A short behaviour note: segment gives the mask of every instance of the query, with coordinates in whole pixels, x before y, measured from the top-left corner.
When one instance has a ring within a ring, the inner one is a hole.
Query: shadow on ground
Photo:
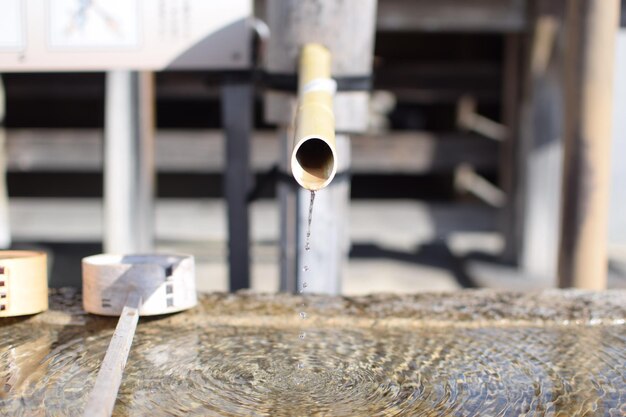
[[[464,264],[464,260],[454,255],[444,241],[439,242],[437,241],[421,245],[413,252],[408,252],[379,247],[377,244],[359,243],[353,244],[350,253],[350,258],[355,259],[388,259],[407,263],[432,267],[446,270],[453,276],[461,287],[466,288],[475,288],[476,286],[465,271]]]

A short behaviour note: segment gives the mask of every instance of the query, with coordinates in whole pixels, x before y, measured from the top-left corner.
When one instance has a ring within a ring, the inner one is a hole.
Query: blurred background
[[[492,287],[525,290],[557,286],[563,148],[561,116],[564,107],[561,71],[566,67],[563,43],[564,2],[510,0],[426,1],[379,0],[375,27],[373,67],[366,131],[351,136],[350,201],[345,214],[350,245],[346,262],[341,261],[340,292],[347,295],[386,292],[447,291],[469,287]],[[275,123],[267,122],[264,95],[268,86],[260,71],[173,71],[155,72],[156,142],[155,250],[190,253],[196,256],[198,289],[205,291],[229,290],[228,228],[224,173],[227,162],[223,125],[223,77],[238,76],[254,84],[252,133],[250,140],[250,288],[255,291],[278,291],[280,279],[281,212],[276,191],[284,179],[279,168],[283,144]],[[12,248],[36,248],[48,251],[51,261],[51,286],[80,285],[80,258],[103,251],[103,173],[106,75],[102,72],[69,72],[1,73],[6,103],[3,123],[10,238]],[[613,123],[611,185],[608,244],[608,288],[626,287],[626,167],[626,9],[622,1],[621,26],[616,40]],[[262,66],[265,1],[254,0],[256,66]]]

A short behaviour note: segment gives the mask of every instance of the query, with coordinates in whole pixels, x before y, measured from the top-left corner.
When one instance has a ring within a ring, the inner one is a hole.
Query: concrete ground
[[[502,239],[496,231],[497,212],[482,205],[466,204],[434,204],[405,200],[355,200],[350,207],[350,235],[352,246],[349,262],[345,265],[342,286],[343,293],[349,295],[389,292],[407,293],[423,291],[449,291],[468,286],[485,286],[512,289],[529,289],[552,286],[550,282],[521,276],[511,268],[480,260],[495,258],[502,245]],[[34,243],[53,250],[55,262],[51,279],[53,286],[80,284],[80,257],[101,252],[102,218],[101,201],[97,199],[53,199],[13,198],[10,205],[12,234],[17,247]],[[158,251],[195,254],[197,265],[197,284],[200,291],[227,291],[227,283],[225,206],[220,199],[171,200],[158,200],[156,230]],[[252,290],[266,292],[278,290],[278,207],[272,199],[253,203],[251,214],[252,240]],[[611,287],[626,287],[626,265],[624,253],[618,254],[613,262]]]

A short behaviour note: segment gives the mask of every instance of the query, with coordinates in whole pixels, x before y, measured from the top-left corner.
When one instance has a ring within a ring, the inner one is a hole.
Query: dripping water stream
[[[310,251],[310,238],[311,232],[312,216],[315,197],[315,191],[310,191],[310,198],[308,214],[307,225],[307,229],[305,243],[305,249],[306,251]]]
[[[306,234],[304,247],[306,253],[309,253],[311,248],[310,240],[312,219],[315,196],[315,191],[310,191],[310,197],[308,213]],[[301,287],[298,293],[303,294],[308,285],[307,281],[310,270],[310,267],[305,259],[305,263],[303,267],[303,277]],[[299,314],[300,318],[303,320],[307,318],[307,314],[305,310],[305,303],[300,304],[302,308]],[[306,337],[306,333],[303,329],[299,335],[299,340],[304,341]],[[298,369],[304,369],[305,367],[304,362],[299,361],[297,365]]]

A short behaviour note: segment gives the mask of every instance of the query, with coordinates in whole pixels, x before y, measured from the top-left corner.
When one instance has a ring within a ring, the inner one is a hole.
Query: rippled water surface
[[[198,314],[184,313],[159,319],[141,319],[115,409],[115,415],[294,416],[441,416],[596,415],[617,416],[626,415],[626,329],[624,325],[517,327],[401,328],[379,329],[309,326],[306,339],[298,340],[299,326],[259,326],[213,324]],[[50,415],[80,415],[115,325],[115,320],[99,319],[82,325],[39,323],[19,320],[0,327],[0,414],[13,416]],[[298,362],[307,365],[301,370],[295,370]]]

